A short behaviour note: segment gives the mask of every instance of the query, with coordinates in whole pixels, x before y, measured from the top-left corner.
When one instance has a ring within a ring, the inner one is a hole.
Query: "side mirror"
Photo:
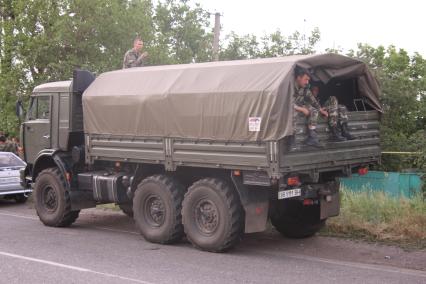
[[[19,119],[23,118],[25,115],[25,113],[22,101],[20,100],[19,99],[16,103],[15,111],[16,115]]]

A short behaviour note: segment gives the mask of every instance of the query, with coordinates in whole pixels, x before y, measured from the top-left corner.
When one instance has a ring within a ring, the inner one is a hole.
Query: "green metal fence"
[[[341,184],[342,186],[355,192],[360,192],[369,190],[374,191],[381,191],[393,197],[412,197],[422,192],[423,182],[422,177],[426,174],[422,173],[409,173],[393,172],[371,171],[367,174],[362,176],[355,174],[348,178],[341,178]]]

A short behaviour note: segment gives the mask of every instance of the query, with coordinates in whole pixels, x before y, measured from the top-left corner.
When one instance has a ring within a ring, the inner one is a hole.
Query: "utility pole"
[[[303,52],[307,51],[306,50],[306,19],[304,19],[303,30]]]
[[[220,13],[216,12],[215,15],[214,37],[213,42],[213,60],[215,61],[219,61],[219,46],[220,28]]]

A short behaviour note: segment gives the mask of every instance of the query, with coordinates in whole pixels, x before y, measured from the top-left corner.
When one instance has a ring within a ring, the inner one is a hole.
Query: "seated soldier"
[[[353,140],[356,138],[349,133],[348,124],[348,110],[344,105],[338,104],[338,99],[334,96],[330,96],[324,104],[323,112],[324,116],[328,117],[328,123],[331,133],[331,141],[338,141]],[[318,96],[320,90],[318,85],[311,85],[311,92],[315,98],[319,101]],[[341,128],[341,135],[339,129],[339,124]]]
[[[310,76],[307,70],[296,66],[295,73],[295,85],[294,102],[294,106],[293,129],[295,129],[295,124],[297,112],[303,113],[308,119],[307,127],[308,129],[308,136],[304,143],[307,145],[317,147],[321,147],[321,144],[319,143],[318,136],[316,132],[316,128],[318,117],[319,112],[324,114],[324,110],[321,110],[321,106],[316,99],[312,94],[308,87]],[[294,140],[294,134],[293,137]]]

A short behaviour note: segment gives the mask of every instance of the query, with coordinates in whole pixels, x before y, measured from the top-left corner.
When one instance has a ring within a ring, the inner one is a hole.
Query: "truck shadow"
[[[316,246],[316,236],[305,239],[293,239],[285,238],[270,225],[267,230],[260,233],[244,234],[239,245],[234,249],[228,252],[234,255],[244,255],[252,253],[254,247],[258,254],[259,251],[275,251],[280,250],[297,251]],[[143,241],[145,241],[139,233],[133,220],[120,211],[97,209],[90,209],[86,210],[82,210],[79,217],[72,227],[76,228],[97,229],[120,233],[128,233],[134,235],[139,235]],[[184,238],[178,243],[172,246],[178,246],[191,247],[191,244]],[[169,247],[169,245],[164,246],[162,245],[152,244],[161,248]]]

